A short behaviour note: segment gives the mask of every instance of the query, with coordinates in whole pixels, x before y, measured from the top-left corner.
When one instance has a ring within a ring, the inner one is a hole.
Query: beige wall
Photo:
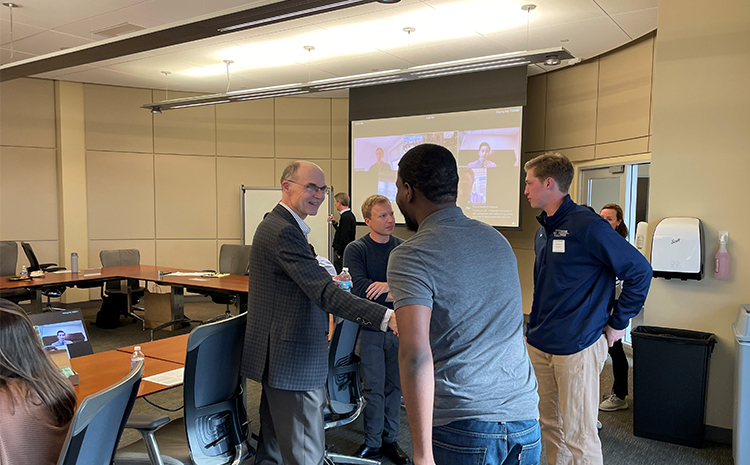
[[[563,153],[571,159],[577,167],[619,162],[626,163],[649,161],[649,152],[654,36],[649,35],[625,47],[598,58],[561,70],[529,78],[524,124],[524,150],[523,163],[541,153],[554,150]],[[516,252],[523,295],[524,313],[530,312],[533,296],[534,234],[539,225],[535,217],[541,212],[531,208],[524,197],[521,198],[522,231],[503,231]],[[571,197],[577,201],[577,178],[571,188]]]
[[[163,92],[101,85],[84,85],[87,177],[90,267],[98,266],[98,251],[104,248],[140,246],[143,263],[199,269],[215,269],[218,265],[218,250],[223,243],[237,243],[240,238],[240,186],[275,186],[283,166],[295,159],[310,159],[321,165],[329,180],[348,185],[348,172],[340,166],[346,160],[335,160],[336,168],[332,174],[331,158],[341,158],[341,134],[347,134],[348,105],[346,100],[292,98],[255,101],[187,109],[154,115],[139,107],[143,103],[164,98]],[[185,97],[193,94],[172,92],[170,98]]]
[[[58,193],[56,147],[55,87],[52,81],[29,79],[19,79],[0,84],[0,240],[26,241],[30,242],[40,262],[60,263],[58,210],[59,206]],[[17,270],[29,262],[19,247]]]
[[[654,110],[650,208],[651,224],[665,217],[678,216],[695,216],[703,221],[706,240],[706,279],[696,282],[654,280],[646,308],[646,323],[711,332],[717,334],[718,342],[711,359],[706,418],[707,424],[727,428],[732,427],[733,391],[734,338],[731,328],[740,304],[748,302],[747,284],[750,280],[750,231],[743,207],[750,196],[747,174],[750,170],[750,125],[748,79],[750,70],[750,4],[745,0],[731,0],[717,8],[712,3],[694,0],[661,0],[659,6],[659,29],[654,78]],[[730,231],[729,251],[732,257],[730,279],[724,281],[713,278],[713,257],[718,249],[717,234],[720,229]]]

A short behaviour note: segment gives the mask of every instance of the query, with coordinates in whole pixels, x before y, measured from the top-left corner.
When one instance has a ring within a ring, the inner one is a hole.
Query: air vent
[[[134,32],[146,29],[145,28],[131,23],[126,22],[110,27],[102,29],[96,31],[92,31],[93,34],[99,35],[105,37],[110,38]]]

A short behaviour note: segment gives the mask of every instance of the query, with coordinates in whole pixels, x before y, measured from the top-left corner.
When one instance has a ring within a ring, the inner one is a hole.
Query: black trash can
[[[639,326],[631,332],[633,353],[633,400],[634,412],[633,431],[636,436],[700,448],[703,440],[705,425],[704,420],[709,362],[716,340],[715,334],[687,330],[650,326]]]

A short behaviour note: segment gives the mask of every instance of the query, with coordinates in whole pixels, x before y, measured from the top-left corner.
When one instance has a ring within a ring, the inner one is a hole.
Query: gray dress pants
[[[324,408],[326,404],[325,387],[312,391],[291,391],[275,389],[263,382],[260,409],[260,439],[255,460],[255,465],[323,465],[325,449]]]

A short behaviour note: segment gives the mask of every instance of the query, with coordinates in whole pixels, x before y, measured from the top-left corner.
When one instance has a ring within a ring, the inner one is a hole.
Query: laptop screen
[[[93,353],[80,309],[75,310],[55,311],[29,315],[35,330],[45,349],[51,351],[66,350],[70,358],[86,355]]]

